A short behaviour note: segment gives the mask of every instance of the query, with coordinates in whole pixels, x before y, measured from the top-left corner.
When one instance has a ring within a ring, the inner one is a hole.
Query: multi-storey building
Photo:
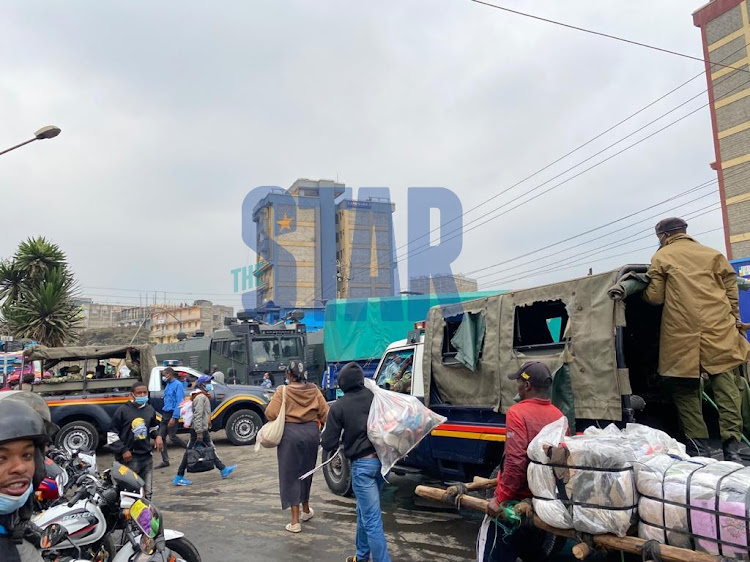
[[[191,305],[167,306],[154,309],[151,316],[150,333],[150,340],[155,343],[171,343],[179,340],[178,334],[189,335],[201,330],[207,335],[224,325],[224,319],[234,316],[234,309],[228,306],[214,305],[211,301],[203,300],[197,300]]]
[[[693,13],[693,22],[701,31],[708,89],[716,161],[711,165],[717,172],[724,225],[727,254],[730,259],[750,258],[750,63],[750,5],[748,0],[713,0]]]
[[[409,279],[409,292],[423,294],[443,294],[458,293],[477,292],[478,288],[477,281],[460,274],[453,275],[444,275],[413,277]]]
[[[393,295],[393,258],[392,221],[393,205],[386,199],[369,198],[366,202],[342,198],[346,190],[345,185],[334,181],[299,179],[286,191],[276,188],[257,204],[252,215],[256,226],[256,268],[257,306],[261,308],[271,301],[282,310],[293,308],[321,308],[327,300],[336,298],[382,296]]]

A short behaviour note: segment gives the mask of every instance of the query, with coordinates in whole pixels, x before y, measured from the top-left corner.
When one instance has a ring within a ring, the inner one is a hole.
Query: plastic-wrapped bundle
[[[663,432],[636,424],[629,424],[625,431],[621,431],[613,424],[604,429],[590,428],[583,435],[566,436],[568,425],[565,417],[545,427],[529,445],[527,452],[531,462],[528,469],[528,479],[536,514],[549,525],[564,529],[571,529],[594,534],[611,533],[624,537],[635,520],[638,498],[632,464],[640,456],[657,452],[685,453],[682,446]]]
[[[373,392],[374,396],[368,417],[367,430],[368,438],[375,448],[382,465],[381,472],[384,477],[398,461],[404,457],[425,437],[436,427],[445,422],[446,418],[435,413],[428,408],[416,397],[385,390],[379,387],[370,379],[365,379],[365,386]]]
[[[665,455],[656,455],[643,459],[636,467],[636,484],[641,497],[639,501],[639,536],[675,546],[743,560],[750,560],[748,552],[750,487],[750,468],[731,462],[718,462],[712,459],[698,457],[682,460]]]

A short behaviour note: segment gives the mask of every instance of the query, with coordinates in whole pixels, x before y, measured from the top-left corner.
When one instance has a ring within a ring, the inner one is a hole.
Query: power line
[[[672,50],[644,43],[618,36],[581,27],[555,20],[512,9],[482,0],[468,0],[470,2],[499,10],[543,22],[594,35],[661,52],[705,63],[743,71],[750,72],[746,69],[718,63],[713,63],[702,58]]]
[[[560,260],[542,264],[547,268],[561,264],[565,265],[569,260],[574,259],[575,263],[586,262],[590,257],[612,249],[634,243],[643,240],[654,237],[653,228],[647,228],[632,234],[631,237],[640,234],[647,233],[637,238],[632,238],[626,242],[625,239],[616,240],[598,247],[565,257]],[[538,265],[535,269],[523,272],[519,272],[506,276],[501,276],[488,281],[491,285],[499,283],[506,283],[532,276],[523,274],[540,271]],[[693,211],[683,216],[686,218],[694,219],[719,210],[719,207],[714,203],[710,205]],[[517,275],[522,275],[519,277],[513,277]]]
[[[475,229],[526,204],[595,168],[672,126],[709,105],[706,103],[663,127],[640,139],[634,143],[615,153],[574,175],[531,197],[503,212],[489,218],[468,229],[459,228],[449,232],[448,234],[461,232],[462,235]],[[594,155],[554,177],[494,209],[489,213],[493,213],[536,190],[550,181],[560,176],[611,147],[619,143],[622,139]],[[427,244],[418,247],[395,259],[396,264],[402,261],[407,257],[417,255],[430,249],[431,245]],[[698,96],[694,96],[670,110],[667,114],[685,105]],[[460,234],[444,238],[441,232],[441,242],[451,240]],[[735,87],[732,91],[742,87],[750,81],[750,79]],[[662,116],[637,130],[639,131],[662,118]],[[630,133],[626,138],[635,133]],[[423,248],[421,251],[414,251]],[[351,279],[358,276],[354,275]]]
[[[603,261],[609,260],[616,257],[631,255],[635,252],[647,250],[653,247],[652,244],[617,254],[610,255],[602,258],[598,258],[594,260],[581,260],[581,262],[557,268],[556,271],[565,270],[580,267],[582,262],[586,262],[586,265]],[[520,277],[510,281],[511,282],[517,280],[528,278],[549,273],[546,271],[542,271]],[[723,226],[709,230],[697,233],[693,236],[699,236],[723,230]]]
[[[612,235],[629,229],[636,225],[652,220],[665,214],[665,213],[673,211],[691,204],[707,197],[714,196],[715,192],[711,192],[676,206],[667,209],[657,214],[652,215],[602,235],[597,238],[581,242],[547,255],[509,267],[512,269],[526,265],[548,257],[558,256],[560,252],[565,252],[595,242]],[[498,267],[514,260],[506,260],[493,265],[492,267]],[[496,272],[492,272],[474,277],[480,279],[491,275],[495,275]],[[549,247],[555,246],[551,244]]]
[[[653,101],[572,150],[505,189],[500,191],[494,195],[456,217],[445,222],[426,233],[396,248],[396,252],[405,247],[411,242],[424,238],[453,222],[482,207],[491,201],[499,197],[554,165],[605,135],[688,84],[699,77],[705,75],[703,71],[694,76]],[[684,102],[660,117],[650,122],[651,124],[680,107],[695,99],[709,90],[705,89],[695,96]],[[737,53],[746,49],[749,45],[746,44],[726,56],[721,60],[726,60]],[[729,75],[718,80],[715,86],[720,85],[723,81],[729,79]],[[629,136],[639,131],[634,131]]]

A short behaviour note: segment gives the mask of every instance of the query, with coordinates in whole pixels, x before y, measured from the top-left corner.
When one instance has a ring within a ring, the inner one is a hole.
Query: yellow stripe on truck
[[[431,436],[449,437],[465,439],[470,439],[492,441],[504,442],[506,439],[505,435],[484,433],[479,433],[459,431],[454,431],[440,430],[436,429],[431,432]]]
[[[210,419],[215,419],[219,415],[228,407],[236,402],[241,401],[247,401],[247,400],[255,402],[264,407],[264,402],[256,397],[251,395],[241,395],[239,396],[235,396],[220,405],[212,414]]]

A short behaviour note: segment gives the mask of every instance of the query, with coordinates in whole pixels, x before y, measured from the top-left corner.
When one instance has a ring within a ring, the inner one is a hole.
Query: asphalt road
[[[281,509],[278,491],[276,451],[263,449],[256,454],[253,447],[234,447],[219,433],[214,435],[219,457],[227,464],[239,464],[238,470],[224,481],[216,471],[192,475],[193,485],[189,487],[174,487],[171,482],[182,454],[182,449],[170,448],[171,467],[155,472],[153,502],[163,510],[165,526],[184,532],[197,547],[204,562],[264,561],[341,562],[354,553],[354,541],[356,525],[355,500],[334,495],[328,490],[321,472],[314,475],[310,504],[315,511],[315,518],[303,524],[302,533],[292,534],[283,529],[290,520],[289,511]],[[393,476],[382,492],[383,519],[391,557],[394,562],[465,561],[474,560],[474,543],[480,520],[479,514],[462,513],[416,497],[412,492],[420,480],[410,476]],[[111,457],[99,456],[99,467],[106,468],[111,462]]]

